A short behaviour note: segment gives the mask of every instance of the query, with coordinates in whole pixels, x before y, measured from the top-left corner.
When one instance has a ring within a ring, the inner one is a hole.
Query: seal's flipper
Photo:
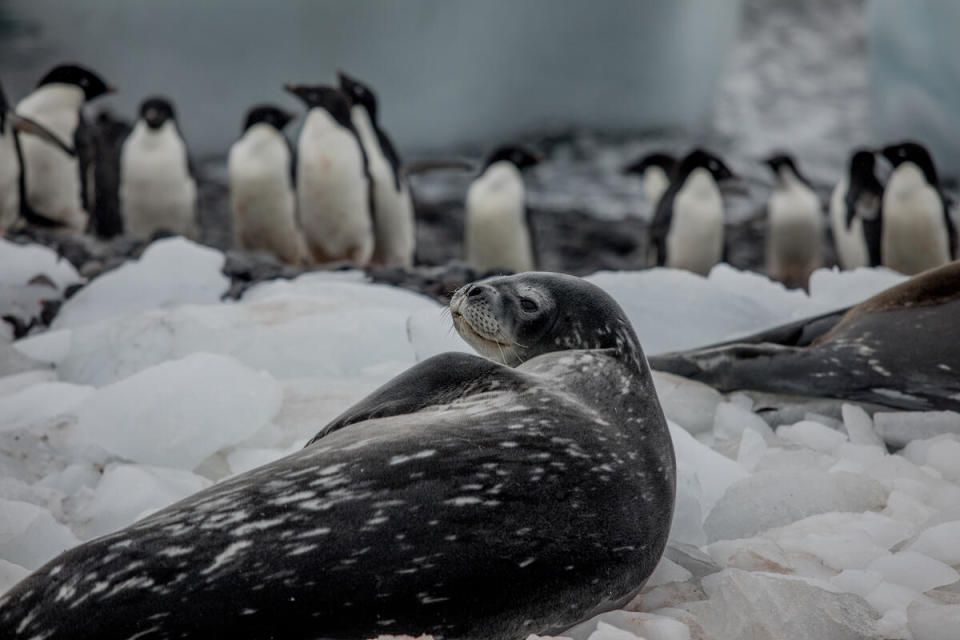
[[[422,362],[396,377],[347,410],[323,428],[306,444],[307,448],[329,434],[355,423],[371,419],[395,416],[417,412],[425,407],[447,403],[462,397],[471,385],[479,385],[491,375],[502,376],[515,375],[512,369],[481,357],[465,353],[451,352],[437,355]]]

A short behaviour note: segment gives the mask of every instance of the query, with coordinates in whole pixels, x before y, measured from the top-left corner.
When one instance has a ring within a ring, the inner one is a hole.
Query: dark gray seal
[[[656,566],[670,530],[675,490],[675,464],[670,438],[640,346],[623,310],[598,287],[572,276],[532,273],[470,284],[455,295],[450,307],[458,331],[481,352],[517,367],[462,353],[441,354],[408,370],[338,417],[301,451],[200,492],[125,529],[69,550],[22,581],[0,600],[0,637],[7,639],[219,638],[363,639],[385,634],[430,634],[439,639],[521,639],[532,633],[552,633],[630,601]]]
[[[722,391],[747,390],[847,399],[907,410],[960,410],[960,345],[957,330],[960,313],[960,262],[954,262],[922,273],[851,308],[785,325],[744,339],[703,348],[651,357],[652,368],[701,381]]]

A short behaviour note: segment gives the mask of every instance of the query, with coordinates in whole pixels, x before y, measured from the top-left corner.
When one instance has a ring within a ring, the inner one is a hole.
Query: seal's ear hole
[[[538,305],[532,300],[528,298],[520,298],[520,307],[525,311],[529,312],[533,312],[538,309]]]

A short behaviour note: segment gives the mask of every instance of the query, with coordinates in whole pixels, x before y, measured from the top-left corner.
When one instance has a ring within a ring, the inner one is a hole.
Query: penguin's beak
[[[74,148],[64,142],[55,134],[35,121],[18,115],[12,111],[8,111],[7,115],[13,127],[23,133],[36,136],[59,148],[69,155],[74,157],[76,154]]]
[[[113,85],[107,85],[104,90],[104,94],[112,94],[117,92],[119,90]]]
[[[300,89],[300,85],[295,83],[288,83],[284,85],[284,89],[288,92],[292,93],[296,95]]]

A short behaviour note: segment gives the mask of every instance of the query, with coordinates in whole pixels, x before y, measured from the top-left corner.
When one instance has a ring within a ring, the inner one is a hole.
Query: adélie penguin
[[[670,184],[670,176],[677,162],[676,158],[669,154],[662,152],[655,152],[646,155],[624,168],[623,173],[628,174],[635,174],[641,177],[645,198],[652,206],[656,206],[659,200]]]
[[[379,124],[377,99],[370,87],[340,71],[338,76],[341,89],[352,102],[351,120],[359,135],[367,155],[374,190],[373,205],[374,243],[373,264],[412,266],[415,248],[415,224],[413,203],[406,179],[401,173],[401,161],[389,137]]]
[[[686,269],[706,276],[712,267],[723,259],[724,251],[724,204],[718,183],[737,177],[718,156],[701,149],[694,149],[683,158],[675,168],[670,185],[658,202],[649,231],[651,248],[655,253],[655,265]]]
[[[374,249],[373,226],[371,214],[373,197],[366,153],[351,119],[349,100],[340,90],[329,86],[288,84],[285,88],[303,101],[309,107],[297,146],[297,201],[299,217],[305,240],[313,261],[320,263],[347,261],[358,267],[368,265]]]
[[[55,226],[64,226],[77,231],[84,231],[88,226],[89,212],[93,209],[95,189],[93,178],[95,160],[91,133],[84,120],[82,110],[84,104],[114,90],[97,74],[80,66],[64,64],[54,68],[40,80],[35,90],[19,102],[16,109],[18,114],[31,119],[44,126],[62,140],[72,142],[77,152],[75,157],[37,137],[25,136],[20,140],[23,162],[25,198],[22,205],[26,215],[33,219],[43,218]]]
[[[125,233],[135,238],[148,239],[158,231],[164,230],[188,237],[196,237],[196,212],[197,190],[196,182],[190,171],[187,148],[178,127],[174,110],[169,100],[161,97],[151,97],[142,102],[137,123],[123,145],[121,155],[119,198]]]
[[[894,168],[888,179],[882,201],[881,215],[882,225],[881,255],[883,265],[907,275],[911,275],[950,262],[955,251],[956,237],[944,195],[940,189],[938,177],[931,155],[920,143],[904,142],[886,147],[881,151]]]
[[[507,145],[498,148],[489,155],[481,173],[470,185],[466,199],[465,222],[465,258],[467,263],[479,271],[504,270],[515,273],[534,270],[537,266],[534,238],[526,201],[522,171],[539,163],[542,157],[520,146]]]
[[[234,239],[239,248],[250,251],[266,250],[287,264],[298,264],[304,259],[305,246],[296,220],[293,167],[293,154],[283,129],[296,116],[271,105],[259,105],[250,109],[246,115],[243,134],[231,147],[228,157],[228,166]]]
[[[17,133],[24,133],[36,136],[58,147],[71,156],[75,154],[74,149],[37,122],[21,116],[12,110],[0,84],[0,235],[2,235],[20,220],[23,191],[23,181],[22,160]]]
[[[858,267],[877,266],[881,264],[880,249],[881,228],[880,209],[883,187],[875,173],[875,155],[871,150],[859,149],[852,154],[849,164],[848,175],[840,180],[832,193],[830,203],[830,224],[838,261],[842,269],[850,270]]]
[[[766,262],[768,276],[792,287],[807,287],[810,274],[821,265],[821,246],[823,226],[822,213],[822,204],[807,178],[803,175],[790,155],[780,153],[771,156],[764,161],[774,174],[776,183],[767,205]]]

